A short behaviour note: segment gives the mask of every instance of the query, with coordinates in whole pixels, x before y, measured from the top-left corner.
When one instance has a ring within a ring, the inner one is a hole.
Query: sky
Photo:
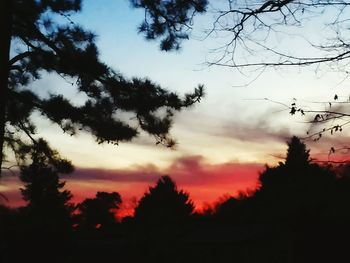
[[[347,96],[345,83],[342,83],[340,73],[303,68],[287,69],[268,69],[255,80],[256,72],[240,72],[231,68],[207,66],[205,63],[210,55],[211,48],[218,44],[219,40],[214,38],[201,39],[205,27],[211,19],[210,15],[198,18],[195,22],[197,27],[190,40],[183,43],[181,50],[173,52],[160,52],[157,42],[148,42],[137,31],[137,27],[142,20],[143,11],[131,9],[127,0],[110,1],[106,0],[85,0],[82,13],[72,16],[73,21],[98,34],[97,44],[100,50],[100,59],[127,77],[147,77],[164,87],[181,94],[189,92],[199,84],[204,84],[206,96],[198,105],[177,114],[171,133],[178,143],[177,147],[172,150],[156,144],[154,139],[144,134],[130,143],[123,143],[118,146],[103,144],[99,146],[89,134],[81,134],[71,137],[62,133],[58,127],[43,119],[37,119],[40,134],[44,137],[64,156],[71,160],[77,169],[72,175],[64,177],[67,182],[66,187],[73,192],[75,202],[93,196],[98,191],[118,191],[125,201],[124,205],[126,210],[133,206],[146,190],[162,175],[169,175],[177,182],[178,187],[189,192],[197,207],[201,208],[216,201],[226,195],[231,195],[257,187],[257,179],[266,164],[275,165],[286,152],[286,142],[292,135],[305,136],[307,130],[306,119],[298,116],[291,116],[283,106],[273,101],[290,105],[295,97],[300,105],[318,105],[311,102],[330,100],[334,95]],[[85,98],[61,78],[53,75],[47,75],[30,87],[43,95],[50,93],[62,93],[79,105]],[[337,137],[324,138],[323,143],[308,141],[308,147],[312,149],[313,156],[325,159],[331,146],[342,147],[347,136],[341,138]],[[20,205],[18,180],[12,176],[5,176],[0,183],[0,190],[7,195],[12,206]],[[287,44],[291,50],[299,48],[296,39],[294,43]],[[303,34],[316,34],[312,28],[305,28]],[[278,44],[285,44],[289,39],[277,39]]]

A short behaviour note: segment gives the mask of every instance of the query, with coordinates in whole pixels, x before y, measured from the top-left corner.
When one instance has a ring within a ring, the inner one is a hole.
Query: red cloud
[[[131,211],[136,202],[151,185],[155,184],[159,177],[163,175],[170,175],[177,183],[179,188],[189,192],[191,198],[199,209],[205,203],[212,203],[224,194],[235,194],[239,191],[255,187],[259,171],[263,170],[263,165],[255,163],[242,163],[232,162],[217,164],[210,164],[200,156],[192,156],[176,159],[170,166],[165,169],[161,169],[153,165],[135,167],[129,170],[83,169],[85,168],[77,168],[73,174],[65,177],[67,183],[66,188],[73,192],[74,197],[73,202],[79,202],[88,197],[94,196],[97,191],[116,191],[120,193],[124,201],[124,209]],[[14,197],[15,189],[19,188],[18,181],[12,185],[6,193],[9,194],[11,203],[17,205],[20,198],[19,191],[17,197]]]
[[[191,194],[191,198],[195,201],[197,208],[201,207],[206,203],[211,203],[218,199],[222,195],[227,194],[234,195],[249,188],[255,188],[257,183],[257,179],[259,172],[265,167],[261,164],[253,163],[241,163],[233,162],[217,164],[209,164],[201,157],[187,157],[176,160],[167,170],[168,174],[172,176],[177,183],[179,187],[184,189]]]

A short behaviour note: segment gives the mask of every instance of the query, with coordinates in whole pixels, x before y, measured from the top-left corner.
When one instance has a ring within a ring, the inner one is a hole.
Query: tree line
[[[333,167],[313,163],[305,144],[298,137],[292,137],[288,143],[286,160],[274,166],[266,166],[259,176],[257,189],[248,193],[227,197],[201,212],[196,211],[189,194],[179,189],[170,176],[163,176],[142,196],[134,210],[134,214],[119,221],[114,217],[122,202],[120,194],[116,192],[98,192],[94,198],[88,198],[76,205],[70,203],[72,196],[70,191],[64,189],[64,184],[59,177],[59,172],[45,163],[45,157],[39,155],[34,158],[32,164],[21,170],[21,179],[25,185],[21,190],[23,199],[27,201],[27,205],[16,209],[0,206],[1,219],[2,259],[6,262],[15,262],[31,258],[40,262],[50,258],[50,262],[70,259],[80,262],[89,262],[95,260],[110,260],[116,252],[121,261],[136,262],[143,260],[150,262],[193,262],[200,259],[204,262],[225,262],[236,259],[245,262],[299,262],[334,260],[343,256],[347,244],[346,240],[350,230],[348,223],[350,219],[350,177],[348,165]],[[17,249],[26,252],[18,254],[14,253]]]

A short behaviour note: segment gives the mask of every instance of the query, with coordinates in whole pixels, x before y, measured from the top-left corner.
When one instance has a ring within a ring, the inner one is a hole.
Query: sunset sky
[[[189,41],[184,42],[181,51],[167,53],[159,51],[158,42],[147,42],[137,31],[137,27],[142,20],[143,11],[131,9],[127,0],[112,1],[108,0],[85,0],[82,13],[71,17],[74,21],[95,32],[98,36],[97,44],[100,50],[101,59],[127,77],[147,77],[162,86],[181,94],[189,92],[199,84],[204,84],[206,95],[201,103],[190,109],[177,113],[171,134],[178,142],[177,147],[173,150],[155,144],[155,139],[143,134],[130,143],[123,143],[118,146],[103,144],[99,146],[89,134],[82,134],[72,137],[62,133],[60,129],[46,120],[37,118],[40,135],[44,137],[65,157],[71,160],[76,168],[76,172],[64,178],[67,182],[67,188],[72,191],[76,201],[93,196],[98,191],[117,191],[122,195],[127,210],[161,175],[169,175],[178,183],[178,187],[189,192],[197,207],[214,202],[224,195],[236,193],[256,186],[259,171],[263,171],[265,163],[272,165],[281,160],[277,156],[284,156],[286,149],[286,141],[293,135],[305,136],[308,127],[305,123],[308,119],[290,115],[285,107],[272,101],[284,103],[290,105],[295,97],[300,105],[320,106],[314,102],[331,100],[335,93],[342,97],[346,95],[346,82],[341,82],[340,73],[301,68],[268,69],[256,79],[257,72],[247,70],[244,74],[234,69],[222,67],[208,67],[205,63],[210,56],[210,50],[221,42],[217,38],[202,39],[203,33],[212,15],[198,18],[193,36]],[[54,75],[46,75],[40,80],[30,85],[43,96],[52,93],[62,93],[78,104],[84,101],[84,97],[62,78]],[[340,147],[347,137],[328,137],[320,142],[307,142],[315,157],[326,159],[330,146]],[[0,189],[10,200],[10,205],[18,205],[20,200],[17,179],[6,175],[2,180]],[[290,49],[299,48],[295,38],[290,44]],[[286,44],[287,39],[277,39],[276,45]],[[303,34],[313,34],[312,29],[306,27]]]

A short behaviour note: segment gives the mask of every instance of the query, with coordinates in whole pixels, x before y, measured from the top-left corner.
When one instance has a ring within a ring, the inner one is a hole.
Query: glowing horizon
[[[161,175],[167,174],[171,176],[182,190],[188,191],[198,207],[206,203],[212,203],[225,194],[235,194],[239,191],[256,186],[258,174],[265,164],[273,165],[279,161],[278,156],[285,154],[285,142],[293,135],[305,136],[307,128],[306,119],[296,116],[291,116],[285,108],[264,98],[288,104],[296,97],[300,103],[305,103],[332,98],[335,92],[341,97],[345,92],[346,84],[339,85],[339,75],[330,72],[323,78],[315,78],[315,73],[311,70],[296,70],[276,71],[269,69],[247,87],[243,86],[251,76],[245,77],[237,71],[221,67],[208,67],[203,65],[208,49],[215,40],[204,42],[193,39],[184,43],[183,49],[173,53],[161,53],[156,43],[145,41],[137,32],[137,27],[143,16],[142,12],[130,9],[126,1],[98,1],[86,0],[81,14],[71,18],[96,32],[102,60],[113,67],[127,77],[147,77],[162,86],[181,94],[187,93],[200,83],[205,85],[206,96],[201,103],[192,108],[177,114],[171,134],[179,143],[174,151],[155,144],[154,139],[142,134],[135,141],[117,146],[105,144],[99,146],[90,135],[83,133],[73,137],[65,134],[56,126],[38,116],[38,134],[48,140],[53,148],[57,149],[62,155],[72,161],[77,168],[74,174],[65,178],[67,182],[67,189],[72,191],[76,202],[92,196],[98,191],[117,191],[127,200],[131,200],[135,195],[138,199]],[[83,96],[62,78],[48,74],[34,84],[30,87],[45,97],[48,93],[61,93],[78,104],[85,100]],[[344,130],[345,137],[339,138],[327,138],[320,144],[310,141],[308,147],[312,149],[313,156],[327,161],[330,146],[342,147],[349,133]],[[3,178],[0,187],[1,191],[9,193],[14,203],[18,203],[18,185]],[[13,198],[16,190],[17,197]]]

